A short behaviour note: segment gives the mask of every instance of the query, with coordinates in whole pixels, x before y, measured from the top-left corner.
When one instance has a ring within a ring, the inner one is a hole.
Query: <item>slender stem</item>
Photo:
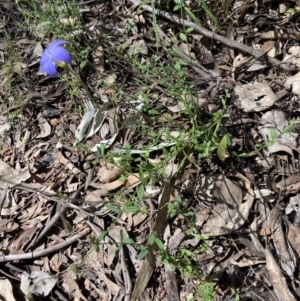
[[[80,86],[82,86],[85,91],[95,107],[99,110],[101,110],[101,108],[100,106],[94,98],[89,91],[87,86],[86,85],[81,79],[78,74],[74,71],[70,65],[67,65],[66,68],[70,73],[71,75],[75,77]]]

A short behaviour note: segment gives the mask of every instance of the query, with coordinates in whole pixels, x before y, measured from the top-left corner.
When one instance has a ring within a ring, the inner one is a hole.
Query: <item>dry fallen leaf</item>
[[[99,181],[103,183],[110,183],[115,180],[117,179],[124,173],[125,169],[124,167],[120,167],[112,164],[111,163],[107,163],[107,164],[101,167],[98,172],[97,176],[99,177]]]
[[[73,174],[77,175],[81,173],[81,171],[77,168],[76,168],[72,162],[69,161],[71,160],[66,159],[60,150],[57,150],[57,151],[56,155],[59,161],[59,162],[68,167],[68,168]]]
[[[26,296],[30,296],[32,294],[39,296],[44,297],[48,296],[51,291],[56,284],[57,281],[58,280],[46,272],[38,271],[33,271],[30,275],[26,272],[22,273],[21,278],[21,283],[20,287],[22,291]]]
[[[300,173],[295,173],[297,174],[292,174],[291,176],[287,177],[276,183],[276,187],[279,189],[282,194],[284,193],[285,195],[297,193],[300,189]]]
[[[25,230],[17,235],[14,240],[10,249],[12,253],[18,254],[20,253],[24,253],[24,251],[23,250],[26,245],[33,237],[36,232],[37,232],[38,228],[34,227],[26,230]]]
[[[38,125],[40,129],[40,134],[34,138],[43,138],[48,137],[51,133],[51,126],[48,121],[44,118],[39,118],[39,122]]]
[[[1,299],[8,301],[16,301],[13,294],[13,289],[11,284],[9,280],[7,279],[0,279],[0,293]]]
[[[236,85],[234,89],[235,94],[234,97],[234,101],[238,107],[239,107],[245,112],[259,112],[267,109],[274,105],[278,99],[278,97],[272,90],[269,84],[265,83],[256,83],[254,84]]]
[[[298,73],[292,76],[288,77],[285,83],[284,82],[285,89],[286,87],[289,91],[291,89],[293,93],[299,96],[300,94],[300,72],[298,72]]]
[[[297,301],[292,294],[289,289],[285,278],[281,270],[273,256],[272,252],[268,248],[264,249],[257,236],[257,220],[254,220],[250,227],[251,231],[250,235],[253,242],[257,250],[264,252],[266,259],[266,269],[267,269],[270,281],[273,287],[273,289],[278,299],[278,300]]]
[[[217,236],[229,234],[239,229],[248,219],[249,213],[254,201],[254,193],[250,184],[250,182],[245,182],[245,187],[247,190],[246,196],[244,198],[244,202],[237,206],[236,209],[230,210],[230,206],[224,208],[223,213],[228,216],[225,220],[221,217],[223,212],[217,217],[219,222],[219,226],[214,219],[213,222],[208,221],[208,226],[203,227],[202,233],[211,236]],[[234,199],[233,202],[239,202],[242,200]]]
[[[81,300],[88,301],[82,294],[80,289],[78,285],[75,280],[77,279],[75,272],[71,269],[69,269],[64,275],[62,286],[66,291],[69,295],[71,297],[75,299],[73,299],[74,301]]]
[[[259,128],[259,132],[262,136],[266,144],[274,139],[276,139],[274,143],[268,147],[269,152],[272,153],[283,151],[289,153],[294,158],[293,150],[297,147],[298,134],[290,132],[281,134],[281,133],[288,125],[288,121],[285,115],[286,114],[279,110],[273,110],[265,113],[261,118],[260,123],[264,124]]]

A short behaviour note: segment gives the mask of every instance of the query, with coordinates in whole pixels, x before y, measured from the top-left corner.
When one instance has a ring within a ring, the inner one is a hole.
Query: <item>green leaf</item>
[[[182,41],[183,40],[185,42],[187,42],[187,37],[184,33],[180,33],[180,37]]]
[[[155,242],[160,250],[164,250],[165,248],[163,243],[157,236],[155,239]]]
[[[173,11],[176,11],[182,8],[182,6],[183,5],[179,4],[174,7]]]
[[[219,145],[217,152],[217,154],[220,160],[223,161],[226,159],[227,142],[227,135],[224,135]]]
[[[138,187],[137,192],[137,193],[139,200],[142,200],[144,196],[144,193],[145,189],[143,184],[142,184]]]
[[[118,213],[120,212],[120,209],[116,206],[109,204],[105,204],[105,207],[109,210],[113,212]]]
[[[291,14],[296,12],[296,9],[294,8],[290,8],[284,13],[289,14]]]
[[[108,233],[108,230],[106,230],[102,232],[97,238],[97,243],[99,244]]]
[[[139,260],[140,260],[144,259],[147,255],[149,251],[147,250],[142,250],[144,251],[140,252],[138,256]]]
[[[149,244],[152,245],[153,245],[154,241],[155,243],[156,234],[155,233],[151,233],[150,237],[149,238]]]
[[[122,240],[122,243],[125,244],[133,245],[135,243],[133,239],[130,238],[126,238]]]
[[[220,26],[218,20],[214,14],[204,1],[198,0],[197,1],[202,8],[211,20],[214,22],[215,26],[217,26],[220,31]],[[186,6],[185,9],[187,9]]]
[[[184,9],[185,11],[193,21],[193,22],[199,26],[202,26],[201,23],[197,17],[185,6],[184,5]]]
[[[128,206],[124,208],[124,212],[129,213],[136,213],[140,212],[140,209],[136,206]]]

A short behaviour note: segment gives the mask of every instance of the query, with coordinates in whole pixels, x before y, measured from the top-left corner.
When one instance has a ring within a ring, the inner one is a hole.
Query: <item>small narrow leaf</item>
[[[219,145],[217,152],[217,154],[220,160],[223,161],[226,159],[227,143],[227,135],[224,135]]]
[[[180,37],[182,41],[187,42],[187,37],[184,33],[180,33]]]
[[[105,204],[105,207],[109,210],[113,212],[118,213],[120,212],[120,209],[116,206],[114,206],[110,204]]]
[[[160,250],[164,250],[164,245],[162,241],[157,237],[155,238],[155,242]]]

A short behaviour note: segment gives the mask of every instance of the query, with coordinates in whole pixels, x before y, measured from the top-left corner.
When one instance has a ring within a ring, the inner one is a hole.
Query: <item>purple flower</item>
[[[70,53],[64,48],[59,45],[70,42],[63,40],[57,40],[55,41],[50,43],[43,53],[41,57],[40,64],[39,72],[42,73],[46,74],[50,76],[57,76],[58,73],[56,65],[63,66],[66,64],[71,64],[72,60]]]

